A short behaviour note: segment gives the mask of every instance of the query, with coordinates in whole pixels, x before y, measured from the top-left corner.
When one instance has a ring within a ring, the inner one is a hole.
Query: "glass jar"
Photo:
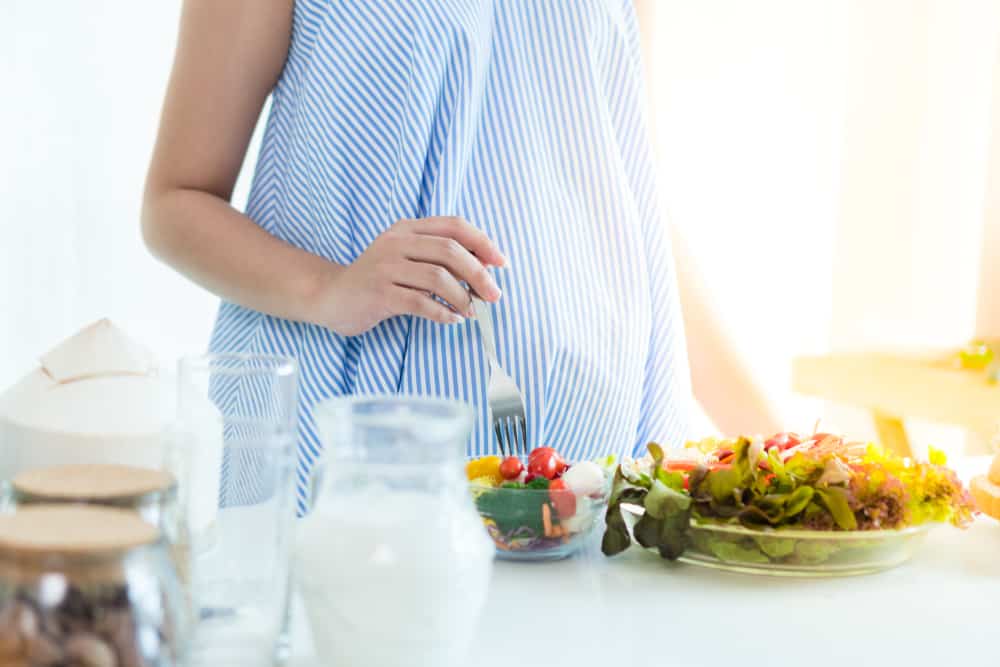
[[[173,667],[185,664],[190,622],[172,560],[156,529],[130,511],[103,507],[36,505],[0,517],[0,664],[22,667],[52,667],[56,665],[85,665],[89,667]]]
[[[181,580],[186,585],[189,579],[190,561],[190,547],[182,509],[178,503],[177,483],[173,475],[165,471],[117,464],[75,464],[37,468],[20,473],[11,482],[10,499],[15,508],[41,504],[72,504],[99,505],[131,510],[160,531],[168,544]]]
[[[317,408],[316,414],[326,449],[315,477],[314,502],[309,515],[298,523],[294,571],[309,618],[320,663],[363,667],[405,664],[412,667],[448,667],[463,664],[486,597],[492,566],[493,548],[472,503],[464,477],[464,454],[472,423],[472,411],[462,403],[418,398],[340,398]]]

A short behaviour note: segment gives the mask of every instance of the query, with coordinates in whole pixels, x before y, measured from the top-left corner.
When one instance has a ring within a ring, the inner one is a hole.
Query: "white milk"
[[[294,570],[309,618],[319,661],[326,667],[449,667],[463,664],[485,600],[492,566],[493,546],[473,508],[427,494],[412,492],[371,492],[335,496],[321,504],[299,526]]]

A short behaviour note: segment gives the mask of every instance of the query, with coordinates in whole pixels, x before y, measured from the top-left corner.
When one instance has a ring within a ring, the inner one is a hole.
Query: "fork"
[[[490,367],[490,375],[487,391],[487,400],[492,418],[492,424],[499,449],[504,456],[515,456],[526,457],[528,452],[528,437],[523,395],[515,382],[502,368],[497,360],[492,315],[487,304],[473,294],[472,301],[475,318],[478,324],[484,348]]]

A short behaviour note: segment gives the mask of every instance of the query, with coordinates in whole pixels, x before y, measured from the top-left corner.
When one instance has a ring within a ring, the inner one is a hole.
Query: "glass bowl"
[[[601,491],[592,495],[578,495],[564,489],[554,494],[564,494],[561,499],[553,500],[553,493],[546,489],[507,488],[486,486],[472,481],[469,485],[478,511],[496,548],[496,557],[505,560],[539,561],[563,559],[573,554],[582,546],[600,523],[608,504],[609,488],[607,484]],[[567,501],[566,495],[572,497],[574,501]],[[570,515],[568,504],[574,506]]]
[[[844,576],[874,573],[900,565],[911,558],[927,534],[929,524],[900,529],[867,531],[820,531],[796,529],[748,528],[741,525],[692,520],[689,546],[678,560],[691,564],[738,572],[784,576]]]

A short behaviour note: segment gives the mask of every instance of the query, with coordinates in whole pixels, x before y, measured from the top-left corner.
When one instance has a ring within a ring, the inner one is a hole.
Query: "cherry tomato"
[[[564,480],[558,479],[551,482],[549,489],[549,493],[551,501],[557,515],[561,519],[567,519],[576,514],[576,496],[568,489]]]
[[[563,472],[568,466],[562,458],[553,448],[547,447],[538,447],[529,454],[528,472],[543,476],[550,480],[554,479]]]
[[[536,457],[544,455],[551,455],[558,454],[554,448],[545,446],[541,446],[533,449],[529,454],[529,460]]]
[[[665,470],[677,472],[687,472],[695,470],[697,467],[697,463],[692,460],[675,460],[673,461],[668,461],[664,462],[663,467]]]
[[[523,469],[523,464],[517,457],[509,456],[504,459],[501,463],[499,469],[501,476],[506,480],[514,480],[520,475]]]

